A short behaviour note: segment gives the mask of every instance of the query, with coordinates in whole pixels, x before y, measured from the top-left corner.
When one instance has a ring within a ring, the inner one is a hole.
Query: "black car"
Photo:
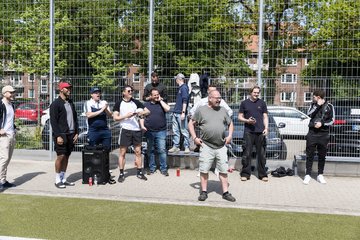
[[[268,116],[269,122],[269,132],[266,138],[266,157],[273,159],[285,160],[287,156],[287,148],[285,143],[280,133],[278,128],[286,127],[284,123],[279,123],[277,126],[275,121],[271,115]],[[232,153],[238,157],[242,156],[243,150],[244,138],[243,140],[244,132],[244,124],[238,120],[238,110],[234,110],[233,119],[234,128],[233,137],[230,150],[231,149]],[[253,152],[255,156],[255,146]]]
[[[336,100],[332,102],[335,112],[335,121],[333,125],[330,129],[330,141],[328,145],[328,155],[335,156],[339,156],[360,157],[360,99],[345,99],[341,100]]]
[[[79,115],[81,116],[78,116],[79,130],[79,135],[77,143],[75,145],[75,151],[80,151],[82,150],[84,146],[88,144],[87,131],[87,117],[83,115]],[[112,137],[111,146],[112,150],[117,148],[119,147],[118,142],[119,137],[120,133],[120,127],[118,122],[114,122],[111,118],[110,120],[109,118],[108,123],[111,130]],[[49,129],[50,127],[49,120],[47,120],[45,125],[42,131],[42,142],[43,148],[48,150],[49,148]]]

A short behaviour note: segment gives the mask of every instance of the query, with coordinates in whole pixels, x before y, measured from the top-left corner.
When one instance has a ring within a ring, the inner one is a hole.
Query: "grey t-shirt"
[[[73,112],[70,104],[67,100],[64,105],[67,113],[67,122],[69,127],[69,131],[71,132],[75,132],[75,125],[74,123]]]
[[[227,111],[222,106],[217,109],[213,109],[207,105],[206,106],[202,106],[197,109],[192,119],[199,125],[201,138],[206,145],[212,148],[217,149],[222,148],[225,143],[225,132],[228,126],[231,122],[231,118],[228,116]]]

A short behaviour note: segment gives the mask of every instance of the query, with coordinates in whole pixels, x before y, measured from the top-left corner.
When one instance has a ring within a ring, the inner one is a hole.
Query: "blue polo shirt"
[[[149,111],[150,109],[150,113],[145,119],[144,124],[148,131],[162,131],[167,129],[166,117],[165,112],[160,103],[160,102],[153,103],[149,102],[145,102],[144,105]]]
[[[245,123],[245,132],[257,133],[261,133],[263,132],[265,128],[263,118],[263,114],[268,112],[266,104],[262,99],[258,99],[254,102],[249,99],[245,99],[247,100],[242,101],[240,105],[239,113],[243,113],[245,118],[247,119],[251,117],[255,118],[257,120],[256,121],[255,125],[253,125]]]
[[[176,97],[176,104],[175,104],[173,112],[179,114],[183,113],[182,112],[182,107],[183,103],[184,103],[188,104],[189,98],[189,90],[187,85],[186,84],[182,84],[178,89],[178,91]]]

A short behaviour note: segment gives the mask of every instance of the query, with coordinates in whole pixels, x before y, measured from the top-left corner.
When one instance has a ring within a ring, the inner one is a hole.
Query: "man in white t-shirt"
[[[139,124],[138,117],[142,117],[148,115],[150,112],[140,101],[132,97],[133,92],[133,88],[127,84],[123,89],[122,94],[122,99],[116,102],[113,111],[113,117],[114,121],[119,121],[121,129],[119,139],[120,150],[119,159],[119,164],[120,174],[118,180],[121,184],[125,179],[124,171],[125,163],[125,157],[127,149],[130,145],[134,147],[135,157],[135,164],[137,168],[137,177],[142,180],[147,180],[146,176],[143,174],[142,165],[141,150],[142,136],[142,132]]]
[[[13,87],[8,85],[2,88],[2,92],[3,98],[0,105],[0,119],[1,123],[0,130],[0,191],[6,188],[14,187],[16,184],[10,183],[6,180],[7,168],[12,156],[15,146],[16,142],[15,140],[16,128],[14,124],[14,107],[12,103],[15,95],[15,91]]]

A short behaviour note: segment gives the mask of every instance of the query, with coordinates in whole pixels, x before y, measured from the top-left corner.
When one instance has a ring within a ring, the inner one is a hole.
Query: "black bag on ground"
[[[282,177],[287,176],[287,172],[284,167],[281,166],[275,170],[271,172],[271,175],[275,177]]]

